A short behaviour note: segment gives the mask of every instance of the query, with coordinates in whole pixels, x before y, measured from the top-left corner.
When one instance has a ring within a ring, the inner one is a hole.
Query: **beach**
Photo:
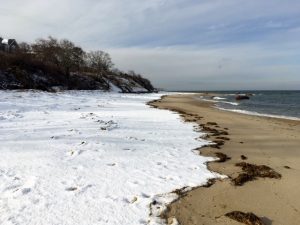
[[[208,133],[207,140],[217,141],[218,145],[207,146],[199,149],[200,155],[216,157],[216,152],[226,155],[225,159],[214,162],[208,163],[208,169],[228,176],[228,178],[215,181],[205,187],[199,187],[181,195],[177,200],[170,204],[167,211],[162,216],[168,221],[172,221],[175,217],[181,225],[201,224],[206,225],[218,224],[227,225],[242,224],[224,215],[233,211],[250,212],[259,217],[265,225],[300,225],[300,147],[300,121],[241,114],[227,111],[223,111],[213,107],[214,103],[200,100],[198,94],[184,95],[177,94],[165,96],[160,100],[149,103],[154,107],[176,111],[180,113],[186,122],[198,124],[204,132]],[[266,177],[255,177],[251,180],[238,185],[234,184],[235,179],[243,172],[241,166],[236,166],[237,162],[257,166],[265,165],[276,176]]]
[[[99,224],[118,225],[122,224],[159,225],[163,222],[159,216],[167,204],[178,197],[173,191],[185,187],[197,187],[206,183],[208,179],[216,178],[218,175],[209,171],[206,166],[207,161],[214,158],[200,157],[190,149],[206,145],[209,141],[196,139],[200,134],[194,131],[192,123],[183,123],[179,115],[168,110],[158,110],[146,105],[147,102],[160,98],[162,94],[130,94],[93,91],[68,91],[56,93],[33,91],[0,91],[0,142],[0,225],[23,224],[37,224],[41,225],[58,224],[70,225],[79,224],[94,225]]]

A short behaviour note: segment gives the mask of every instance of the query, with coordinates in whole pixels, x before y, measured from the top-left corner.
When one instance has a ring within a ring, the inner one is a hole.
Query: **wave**
[[[217,97],[213,97],[213,99],[218,100],[225,100],[227,98]]]
[[[280,115],[268,114],[260,113],[252,111],[243,110],[235,109],[228,109],[220,107],[216,107],[216,108],[221,110],[234,112],[244,114],[257,116],[268,117],[274,118],[283,119],[295,120],[300,121],[300,118],[296,117],[284,116]]]
[[[224,103],[233,105],[238,106],[240,104],[236,102],[220,101],[220,103]]]
[[[202,97],[200,97],[201,100],[210,102],[219,103],[224,103],[237,106],[240,104],[236,102],[221,101],[210,99],[206,99]]]

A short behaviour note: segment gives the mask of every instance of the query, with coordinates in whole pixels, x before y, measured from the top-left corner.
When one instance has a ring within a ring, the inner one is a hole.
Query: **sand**
[[[209,187],[200,187],[188,192],[170,205],[165,217],[170,218],[175,217],[181,225],[228,225],[242,224],[224,216],[228,212],[234,211],[251,212],[261,218],[265,225],[300,225],[300,121],[254,116],[225,111],[213,108],[213,103],[197,100],[195,95],[172,95],[150,104],[159,108],[183,112],[185,121],[193,121],[202,125],[208,122],[216,122],[218,125],[205,125],[211,128],[228,132],[228,135],[219,135],[226,138],[224,145],[219,145],[220,149],[210,147],[206,147],[200,150],[201,155],[214,156],[216,152],[221,152],[232,158],[224,162],[213,162],[208,165],[209,169],[227,175],[229,179],[219,180]],[[240,167],[234,165],[241,162],[269,166],[281,175],[281,179],[261,178],[248,182],[241,186],[234,186],[231,179],[236,177],[242,172]],[[208,140],[216,140],[216,136],[209,136]],[[247,156],[247,160],[242,160],[241,155]],[[190,116],[185,114],[195,114]]]

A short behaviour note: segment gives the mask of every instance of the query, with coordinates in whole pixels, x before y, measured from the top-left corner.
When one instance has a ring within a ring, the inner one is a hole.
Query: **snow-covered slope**
[[[149,217],[150,211],[149,204],[156,199],[158,204],[167,202],[177,196],[166,194],[173,190],[185,186],[197,186],[216,176],[206,169],[205,163],[208,159],[195,154],[192,149],[207,143],[203,140],[195,140],[200,134],[193,131],[192,124],[182,123],[177,113],[151,108],[144,104],[148,101],[158,98],[160,94],[131,95],[82,91],[57,93],[0,91],[0,224],[5,225],[15,224],[24,225],[91,225],[104,224],[115,225],[156,224],[161,221],[154,215]]]

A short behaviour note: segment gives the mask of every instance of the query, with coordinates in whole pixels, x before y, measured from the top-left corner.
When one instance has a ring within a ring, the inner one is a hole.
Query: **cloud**
[[[220,90],[265,89],[299,89],[300,79],[299,73],[300,69],[300,65],[297,63],[300,58],[300,54],[291,50],[283,50],[279,52],[271,49],[267,50],[262,47],[254,46],[248,43],[247,45],[229,46],[221,48],[214,48],[200,49],[183,46],[185,47],[153,48],[142,48],[108,49],[117,64],[124,71],[134,68],[139,72],[144,74],[152,80],[157,87],[165,88],[169,90]]]
[[[183,87],[187,89],[204,88],[211,89],[238,88],[271,88],[277,86],[279,74],[285,74],[287,87],[294,88],[299,79],[299,67],[297,63],[299,59],[300,45],[299,37],[300,33],[300,1],[296,0],[254,0],[250,1],[234,0],[118,0],[53,0],[49,1],[39,0],[12,0],[1,2],[0,9],[1,35],[5,37],[13,37],[19,40],[32,41],[37,38],[52,35],[59,38],[68,38],[87,49],[101,49],[110,51],[116,64],[124,69],[131,68],[149,75],[158,86],[170,89],[177,89]]]

